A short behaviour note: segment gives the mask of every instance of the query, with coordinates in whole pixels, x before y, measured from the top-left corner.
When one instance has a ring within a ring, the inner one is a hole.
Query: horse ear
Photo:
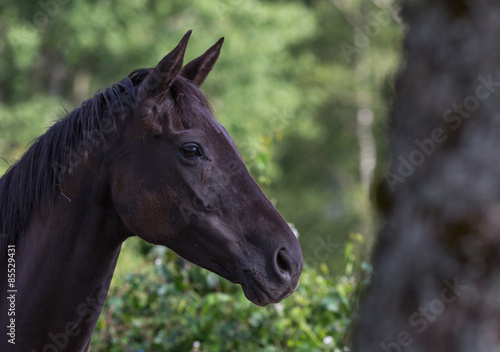
[[[199,87],[204,81],[209,73],[213,68],[219,56],[224,39],[225,38],[221,38],[201,56],[193,60],[187,64],[182,68],[181,75],[192,81],[196,85]]]
[[[156,96],[167,90],[175,78],[179,73],[181,71],[184,57],[189,38],[193,30],[189,30],[183,37],[179,43],[168,55],[164,57],[152,71],[148,75],[141,84],[140,90],[148,96]]]

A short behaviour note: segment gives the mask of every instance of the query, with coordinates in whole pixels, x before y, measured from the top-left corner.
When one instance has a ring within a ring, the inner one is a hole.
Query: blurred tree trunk
[[[377,189],[377,202],[385,218],[373,259],[375,275],[365,296],[360,319],[354,339],[354,351],[420,351],[461,352],[500,351],[500,47],[497,42],[500,35],[500,2],[489,0],[428,0],[419,2],[406,0],[403,15],[411,25],[405,42],[406,66],[398,78],[391,127],[391,167]]]

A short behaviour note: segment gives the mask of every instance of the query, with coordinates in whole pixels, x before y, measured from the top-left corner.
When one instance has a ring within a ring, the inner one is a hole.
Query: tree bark
[[[354,338],[354,351],[459,352],[500,351],[500,49],[500,2],[492,0],[436,0],[416,1],[406,0],[403,13],[410,26],[405,41],[406,63],[396,83],[396,94],[390,126],[391,162],[385,178],[377,188],[377,203],[385,218],[373,257],[374,277],[364,297],[360,320]]]

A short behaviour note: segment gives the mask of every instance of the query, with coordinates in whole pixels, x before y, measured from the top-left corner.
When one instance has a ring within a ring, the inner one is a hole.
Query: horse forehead
[[[214,119],[217,133],[229,143],[233,149],[237,152],[237,148],[235,143],[234,141],[228,132],[223,125],[219,122],[213,117],[212,118]]]
[[[231,147],[237,151],[236,145],[235,144],[232,138],[226,129],[213,115],[210,111],[210,110],[204,107],[203,108],[203,116],[207,119],[208,123],[209,129],[212,129],[212,132],[217,135],[217,137],[221,140],[227,141],[231,146]]]

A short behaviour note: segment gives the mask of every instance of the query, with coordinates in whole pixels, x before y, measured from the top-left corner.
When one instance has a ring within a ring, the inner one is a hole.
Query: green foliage
[[[356,115],[360,108],[371,108],[375,117],[370,131],[376,140],[377,161],[383,159],[385,150],[385,118],[392,88],[389,80],[398,59],[397,43],[402,32],[389,0],[302,0],[280,1],[258,0],[219,0],[215,1],[171,0],[98,1],[94,0],[4,0],[0,12],[0,158],[0,175],[19,157],[33,139],[42,134],[50,123],[101,89],[119,80],[136,68],[153,66],[174,47],[188,28],[193,30],[185,61],[200,55],[222,35],[226,38],[218,64],[202,87],[213,107],[216,116],[231,134],[252,174],[283,215],[298,228],[306,266],[296,293],[279,305],[257,308],[248,303],[238,287],[178,259],[171,252],[151,254],[151,246],[129,240],[125,243],[110,295],[94,336],[93,351],[156,351],[171,350],[298,351],[345,350],[345,336],[354,317],[356,292],[365,282],[365,270],[358,264],[376,229],[366,190],[360,180],[361,140]],[[345,258],[342,252],[349,233],[363,233],[367,240],[363,244],[347,245]],[[384,19],[376,31],[368,34],[367,26],[375,24],[374,18]]]
[[[332,274],[324,264],[317,269],[308,266],[304,268],[297,291],[283,302],[262,308],[255,306],[245,298],[240,287],[183,260],[170,251],[163,248],[140,245],[150,250],[142,267],[117,279],[119,283],[114,284],[93,336],[91,351],[243,351],[350,351],[348,344],[349,333],[356,316],[358,292],[366,285],[371,270],[366,263],[361,266],[353,253],[359,242],[346,245],[346,270],[340,279]],[[355,275],[355,267],[359,269],[359,274]]]
[[[48,123],[88,98],[95,92],[119,80],[136,68],[153,66],[174,47],[187,29],[194,29],[186,55],[186,61],[200,55],[222,35],[226,38],[218,64],[202,87],[213,107],[216,116],[229,131],[253,176],[287,219],[293,222],[301,232],[302,247],[306,256],[313,255],[317,240],[332,237],[341,245],[351,231],[364,233],[370,245],[374,227],[366,190],[360,180],[361,149],[356,114],[360,108],[369,108],[374,112],[373,135],[384,133],[387,95],[391,88],[386,79],[394,71],[398,56],[395,45],[401,32],[389,0],[358,0],[354,1],[294,0],[290,1],[236,0],[205,1],[183,0],[161,1],[27,0],[21,1],[5,0],[0,11],[0,156],[9,162],[0,161],[0,174],[23,153],[27,144],[44,131]],[[337,255],[326,259],[330,268],[341,271],[343,264]],[[380,156],[385,149],[383,140],[375,145]]]

